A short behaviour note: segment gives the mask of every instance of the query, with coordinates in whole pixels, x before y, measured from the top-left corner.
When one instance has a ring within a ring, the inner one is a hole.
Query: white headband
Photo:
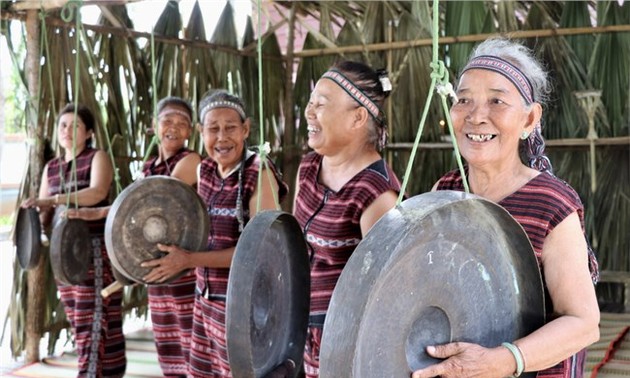
[[[244,109],[238,104],[234,102],[223,100],[218,101],[214,101],[209,103],[202,108],[200,114],[200,122],[203,122],[206,114],[209,111],[216,108],[230,108],[236,111],[239,115],[243,121],[247,118],[245,114]]]

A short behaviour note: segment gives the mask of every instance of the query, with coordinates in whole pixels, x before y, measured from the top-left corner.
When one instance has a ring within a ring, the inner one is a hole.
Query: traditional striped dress
[[[122,316],[121,309],[122,295],[120,291],[112,294],[107,298],[101,298],[100,290],[114,281],[104,241],[104,220],[88,221],[93,249],[84,253],[94,254],[94,264],[90,267],[87,280],[79,285],[67,285],[57,282],[58,287],[65,311],[75,337],[75,341],[79,359],[79,377],[122,377],[126,369],[125,342],[122,330]],[[86,148],[73,161],[65,162],[63,156],[48,162],[47,174],[48,180],[48,195],[74,192],[90,186],[92,159],[98,150]],[[93,206],[106,206],[109,202],[105,200]],[[76,176],[73,175],[73,163],[76,168]]]
[[[189,376],[196,377],[231,377],[227,355],[225,331],[225,306],[229,268],[204,268],[200,267],[196,269],[197,281],[190,359]],[[219,176],[216,162],[209,158],[205,158],[200,165],[198,192],[208,207],[211,227],[208,239],[208,251],[219,250],[236,246],[241,231],[238,218],[240,210],[237,204],[240,171],[238,167],[225,178]],[[243,226],[250,220],[249,203],[257,187],[260,158],[252,153],[246,160],[242,178],[242,206]],[[270,167],[274,173],[279,187],[278,197],[280,201],[287,193],[287,185],[282,182],[274,166],[269,162]]]
[[[319,373],[319,353],[324,320],[334,288],[345,265],[362,238],[360,220],[363,213],[377,197],[390,190],[400,192],[400,185],[396,176],[383,160],[379,160],[357,174],[338,191],[334,192],[317,181],[323,157],[315,153],[310,153],[302,159],[299,172],[299,192],[296,202],[294,212],[296,218],[303,229],[309,250],[311,263],[311,297],[309,327],[304,358],[306,377],[317,377]]]
[[[531,242],[541,270],[543,247],[545,239],[550,232],[569,215],[577,211],[581,224],[584,231],[584,215],[583,206],[575,190],[562,180],[548,173],[541,173],[515,192],[501,200],[498,204],[505,208],[525,230]],[[575,378],[583,376],[584,362],[586,349],[548,369],[538,372],[537,377],[554,378]],[[439,180],[437,190],[451,190],[464,191],[461,175],[457,169],[448,173]],[[589,246],[589,266],[594,282],[598,279],[598,265],[594,254]],[[545,300],[547,314],[553,314],[553,304],[545,285]]]
[[[148,286],[148,297],[153,331],[160,365],[164,376],[185,376],[187,372],[187,366],[189,355],[193,313],[195,282],[195,270],[189,270],[184,275],[173,281],[166,284]],[[143,173],[144,177],[160,175],[170,176],[172,171],[179,161],[193,152],[187,148],[183,148],[166,160],[156,164],[157,157],[148,160],[143,167]]]

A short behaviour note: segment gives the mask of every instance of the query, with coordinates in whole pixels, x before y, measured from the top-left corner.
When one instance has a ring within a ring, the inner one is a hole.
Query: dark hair
[[[240,97],[234,95],[223,89],[215,89],[207,92],[202,98],[199,103],[198,109],[199,113],[199,122],[203,123],[203,118],[205,114],[209,109],[205,109],[207,105],[213,102],[226,102],[234,104],[238,106],[243,111],[242,115],[239,110],[235,110],[241,115],[241,121],[245,121],[246,117],[245,109],[245,105],[243,101]]]
[[[193,113],[191,104],[187,101],[179,97],[175,96],[169,96],[161,99],[157,104],[157,111],[158,115],[165,108],[170,105],[179,106],[185,109],[189,116],[192,123]]]
[[[83,123],[85,125],[86,131],[95,130],[95,124],[96,126],[95,118],[92,112],[86,106],[82,104],[78,104],[76,107],[76,113]],[[61,117],[65,114],[71,113],[75,113],[75,103],[68,103],[65,107],[61,109],[58,115],[56,124],[58,123]],[[92,147],[92,136],[86,140],[86,147]]]
[[[376,104],[378,105],[380,112],[378,119],[371,118],[374,120],[374,127],[369,128],[368,142],[374,144],[379,150],[385,146],[387,138],[387,121],[383,110],[385,101],[391,92],[391,88],[384,89],[383,83],[386,79],[389,82],[386,69],[375,70],[362,62],[352,61],[339,61],[331,68],[337,70],[349,79],[353,84]]]

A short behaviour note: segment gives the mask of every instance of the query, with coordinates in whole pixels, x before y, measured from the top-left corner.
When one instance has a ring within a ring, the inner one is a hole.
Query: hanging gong
[[[86,221],[79,219],[70,219],[63,217],[59,217],[55,222],[52,233],[50,244],[50,256],[53,273],[56,279],[61,282],[68,285],[78,285],[84,282],[88,276],[89,269],[93,261],[93,255],[89,227]]]
[[[37,265],[41,254],[41,226],[38,211],[34,208],[21,208],[18,210],[15,228],[14,243],[16,247],[16,251],[19,264],[25,270],[31,269]]]
[[[174,178],[163,176],[151,176],[135,182],[122,191],[112,205],[107,217],[105,227],[105,239],[108,255],[113,266],[123,275],[134,282],[147,283],[143,279],[152,269],[139,266],[143,262],[163,257],[163,253],[156,248],[158,243],[178,246],[189,251],[200,251],[206,247],[209,230],[209,223],[205,204],[192,187]],[[170,281],[179,276],[175,275],[168,280]]]
[[[536,259],[528,238],[521,226],[502,207],[480,197],[455,191],[439,191],[420,195],[409,199],[387,213],[374,226],[358,246],[345,267],[334,291],[324,325],[320,359],[320,377],[409,377],[413,371],[440,362],[425,353],[426,346],[458,341],[475,343],[487,347],[495,347],[506,341],[513,341],[539,328],[544,322],[544,301],[542,281]]]
[[[228,285],[226,309],[226,331],[228,358],[232,373],[235,378],[266,377],[290,359],[297,367],[301,366],[307,331],[310,296],[310,270],[307,249],[300,226],[292,215],[279,211],[262,211],[250,220],[240,236],[231,265]],[[299,369],[285,376],[295,377]]]

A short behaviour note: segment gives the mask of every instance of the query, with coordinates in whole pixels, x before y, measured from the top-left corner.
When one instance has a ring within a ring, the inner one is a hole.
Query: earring
[[[526,140],[529,136],[531,134],[526,131],[523,131],[520,137],[521,140]]]

